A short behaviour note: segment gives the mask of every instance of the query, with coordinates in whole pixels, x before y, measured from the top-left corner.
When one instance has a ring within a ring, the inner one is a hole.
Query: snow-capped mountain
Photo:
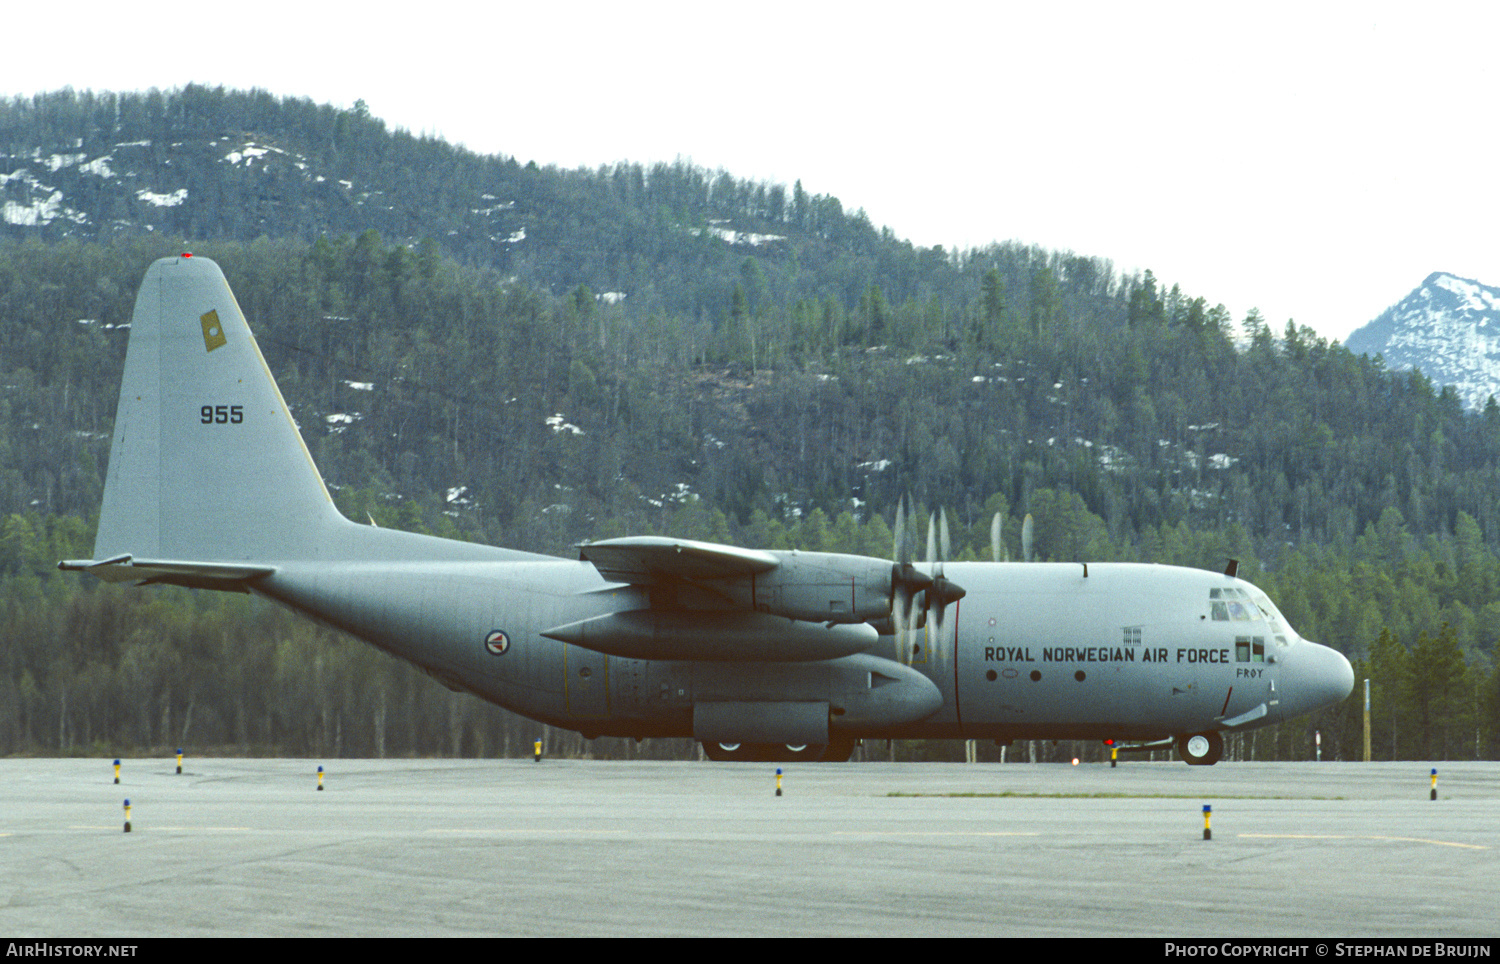
[[[1466,406],[1481,409],[1492,394],[1500,398],[1500,289],[1438,271],[1427,277],[1422,285],[1372,321],[1350,334],[1345,346],[1357,354],[1382,354],[1390,370],[1417,368],[1437,385],[1453,385]]]

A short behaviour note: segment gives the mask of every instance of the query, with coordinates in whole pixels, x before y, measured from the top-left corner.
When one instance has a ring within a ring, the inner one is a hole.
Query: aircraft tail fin
[[[184,255],[155,261],[143,281],[134,310],[94,557],[97,561],[127,554],[143,559],[255,562],[318,557],[321,545],[342,522],[220,268],[208,259]]]

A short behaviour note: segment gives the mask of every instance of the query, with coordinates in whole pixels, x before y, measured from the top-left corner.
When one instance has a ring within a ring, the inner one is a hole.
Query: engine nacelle
[[[737,610],[635,610],[604,615],[548,629],[544,636],[623,658],[664,660],[790,662],[830,660],[869,650],[878,643],[878,632],[869,625],[836,625],[790,620],[769,614]]]
[[[884,618],[890,614],[892,591],[892,566],[890,562],[854,555],[791,551],[774,551],[778,565],[769,571],[718,583],[734,603],[745,608],[792,619],[830,623],[859,623]]]
[[[664,610],[711,610],[734,609],[826,624],[854,624],[888,619],[896,594],[906,599],[932,585],[934,579],[908,563],[896,564],[864,556],[815,552],[754,550],[652,536],[617,538],[580,546],[580,558],[593,564],[605,580],[642,587],[652,594],[652,606]]]

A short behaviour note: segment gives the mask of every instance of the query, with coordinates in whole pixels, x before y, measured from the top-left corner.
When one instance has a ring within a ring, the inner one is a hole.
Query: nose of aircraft
[[[1342,654],[1331,648],[1304,640],[1289,650],[1284,677],[1283,712],[1287,718],[1317,710],[1340,702],[1351,693],[1354,685],[1354,676],[1351,664]]]

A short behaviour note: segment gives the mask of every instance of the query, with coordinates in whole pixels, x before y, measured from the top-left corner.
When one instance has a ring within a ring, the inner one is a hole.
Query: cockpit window
[[[1209,593],[1211,618],[1215,621],[1250,622],[1264,621],[1278,647],[1288,647],[1297,634],[1290,632],[1283,615],[1263,592],[1247,584],[1243,586],[1212,588]],[[1254,644],[1250,642],[1252,637],[1236,637],[1237,654],[1242,640],[1246,641],[1248,655],[1238,658],[1242,661],[1257,661],[1264,657],[1255,655],[1257,651],[1264,654],[1264,637],[1253,637]]]
[[[1287,628],[1287,619],[1265,593],[1248,584],[1243,586],[1223,586],[1217,589],[1209,589],[1209,611],[1216,622],[1265,622],[1278,646],[1290,646],[1297,635]],[[1265,636],[1256,636],[1262,643],[1261,650],[1265,652]],[[1240,640],[1251,637],[1235,637],[1237,647]]]
[[[1213,621],[1251,621],[1258,618],[1256,608],[1252,605],[1249,595],[1242,590],[1234,587],[1210,590],[1210,604]]]
[[[1283,646],[1287,645],[1287,632],[1285,619],[1276,607],[1266,595],[1258,590],[1252,590],[1251,596],[1263,615],[1268,626],[1277,639],[1278,644]]]

